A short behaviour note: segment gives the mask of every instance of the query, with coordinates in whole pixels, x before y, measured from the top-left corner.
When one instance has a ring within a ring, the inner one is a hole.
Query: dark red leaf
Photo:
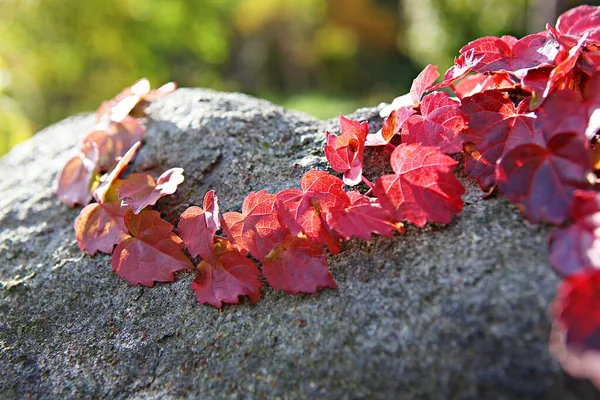
[[[183,172],[183,168],[173,168],[166,171],[155,181],[150,175],[137,173],[129,175],[120,185],[117,190],[118,196],[122,203],[131,207],[136,214],[146,207],[153,205],[162,197],[175,193],[179,184],[184,181]]]
[[[93,255],[98,251],[109,254],[111,254],[115,245],[130,237],[124,222],[124,217],[128,207],[122,207],[117,203],[92,203],[83,208],[74,223],[74,227],[77,241],[81,250]]]
[[[97,172],[98,151],[95,146],[85,146],[85,148],[67,162],[57,179],[55,193],[60,201],[70,207],[74,207],[76,204],[83,205],[88,204],[92,197],[91,192],[92,181]]]
[[[161,218],[157,211],[147,209],[136,215],[129,208],[124,217],[125,225],[132,236],[119,244],[113,253],[112,264],[112,269],[116,271],[117,275],[134,285],[140,284],[151,288],[155,282],[170,282],[174,280],[173,272],[193,268],[192,263],[182,251],[183,243],[181,239],[171,231],[173,226]]]
[[[239,304],[239,296],[249,296],[254,304],[259,300],[261,283],[259,279],[260,271],[252,261],[238,252],[229,242],[223,239],[218,239],[215,244],[215,264],[210,264],[203,260],[198,266],[198,274],[191,284],[191,289],[195,291],[198,302],[211,305],[217,308],[222,308],[222,303]]]
[[[438,148],[416,144],[406,144],[402,143],[393,151],[391,158],[391,164],[395,174],[382,176],[375,184],[374,192],[381,204],[391,212],[397,220],[405,219],[420,227],[424,226],[427,221],[442,223],[449,223],[453,215],[461,211],[463,206],[461,197],[465,191],[461,184],[451,171],[458,164],[455,160],[441,153]]]
[[[433,146],[437,147],[444,153],[456,153],[462,151],[462,138],[459,133],[466,127],[466,116],[460,109],[460,103],[452,98],[445,92],[436,92],[426,95],[421,104],[421,115],[414,115],[410,116],[402,128],[402,142],[408,144],[415,143],[419,143],[425,146]]]
[[[586,174],[590,169],[587,150],[580,136],[573,134],[557,134],[544,146],[533,144],[525,144],[517,146],[505,154],[498,164],[497,173],[498,186],[502,194],[509,200],[522,206],[524,214],[530,221],[535,223],[544,220],[556,224],[560,224],[568,218],[574,191],[587,186]]]
[[[311,240],[321,244],[326,244],[334,254],[339,253],[339,240],[329,229],[326,223],[327,216],[333,209],[342,209],[350,205],[350,200],[342,187],[343,183],[339,178],[329,175],[326,171],[310,170],[301,177],[301,189],[290,189],[284,190],[276,195],[276,207],[281,224],[288,227],[294,236],[303,232]]]
[[[445,74],[443,82],[434,85],[429,88],[430,91],[436,90],[453,85],[454,82],[464,77],[476,67],[484,57],[483,55],[476,56],[474,48],[460,53],[460,55],[454,61],[454,65],[449,68]]]
[[[352,204],[344,209],[334,209],[328,214],[327,223],[335,232],[347,240],[353,236],[365,240],[370,240],[372,232],[383,236],[391,237],[395,231],[404,234],[404,226],[402,223],[395,221],[389,211],[381,206],[376,199],[365,196],[356,191],[348,192]]]
[[[477,180],[482,190],[487,190],[495,185],[495,163],[507,151],[522,143],[529,143],[542,140],[542,138],[537,139],[534,129],[535,118],[531,115],[523,115],[518,113],[509,97],[496,90],[489,90],[463,99],[461,109],[468,117],[469,130],[465,140],[474,144],[475,148],[465,160],[465,170],[468,176]]]
[[[204,198],[203,208],[195,206],[190,207],[182,213],[178,226],[180,234],[188,250],[193,257],[199,256],[211,265],[216,265],[217,261],[213,243],[215,234],[220,228],[220,221],[218,199],[213,190],[207,192]]]
[[[340,115],[340,127],[341,133],[339,137],[327,132],[327,143],[324,148],[325,155],[331,166],[336,172],[343,173],[343,179],[345,184],[352,186],[361,182],[362,178],[363,158],[365,142],[368,132],[368,123],[350,120]]]
[[[269,194],[264,190],[257,192],[252,192],[247,195],[242,205],[242,213],[232,212],[228,212],[223,214],[224,223],[223,227],[229,238],[238,248],[244,252],[248,252],[260,261],[264,261],[267,255],[278,245],[282,242],[289,233],[288,229],[281,226],[279,222],[275,208],[275,194]]]
[[[325,287],[337,288],[337,286],[328,268],[327,261],[321,247],[305,237],[298,237],[290,235],[285,241],[270,253],[263,264],[263,272],[269,283],[274,289],[284,291],[291,294],[306,293],[314,293],[318,288]]]
[[[583,269],[593,268],[600,269],[600,193],[593,191],[583,191],[579,190],[574,193],[570,216],[573,221],[572,225],[552,231],[549,241],[550,259],[552,267],[562,276],[568,276],[578,272]]]

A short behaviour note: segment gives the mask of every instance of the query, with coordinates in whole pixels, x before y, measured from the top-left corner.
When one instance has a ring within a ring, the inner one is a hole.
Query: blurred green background
[[[462,45],[480,36],[511,34],[519,37],[543,29],[545,22],[553,22],[562,11],[584,2],[560,0],[0,0],[0,156],[12,146],[45,126],[78,112],[92,110],[141,77],[148,76],[154,88],[172,79],[182,85],[248,93],[325,119],[366,106],[372,106],[406,92],[415,76],[428,62],[439,65],[441,74],[447,69]]]

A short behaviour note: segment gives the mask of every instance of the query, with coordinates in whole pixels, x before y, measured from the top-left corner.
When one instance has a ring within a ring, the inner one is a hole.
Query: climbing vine
[[[292,294],[312,293],[321,288],[337,286],[328,268],[325,248],[337,255],[342,242],[354,237],[367,241],[374,234],[390,237],[403,234],[405,222],[422,228],[427,222],[448,223],[462,210],[464,188],[452,172],[458,164],[450,155],[463,153],[466,176],[476,181],[486,197],[497,194],[516,204],[530,222],[556,225],[549,239],[550,265],[563,279],[551,309],[554,322],[550,348],[571,375],[590,378],[599,386],[600,345],[596,339],[600,323],[600,197],[597,189],[600,166],[600,7],[580,6],[565,13],[543,31],[520,39],[510,36],[480,38],[464,46],[439,84],[436,66],[428,65],[413,82],[410,92],[382,110],[383,128],[371,133],[367,123],[340,117],[340,135],[326,133],[325,155],[336,175],[313,169],[301,176],[300,187],[270,194],[263,190],[247,194],[240,212],[221,212],[215,191],[206,193],[202,207],[192,206],[182,213],[176,229],[151,207],[162,197],[174,193],[184,177],[182,168],[173,168],[156,177],[138,173],[123,175],[141,145],[145,131],[138,119],[147,103],[176,89],[173,82],[153,91],[144,78],[97,109],[97,125],[80,143],[77,155],[68,161],[57,180],[57,196],[68,206],[84,205],[74,225],[79,248],[92,255],[98,252],[112,254],[112,269],[131,284],[151,287],[157,282],[173,282],[175,272],[189,270],[197,274],[191,286],[199,302],[221,308],[224,303],[237,304],[245,295],[253,302],[258,302],[262,275],[273,288]],[[379,176],[363,176],[365,147],[372,147],[388,155],[392,173]]]

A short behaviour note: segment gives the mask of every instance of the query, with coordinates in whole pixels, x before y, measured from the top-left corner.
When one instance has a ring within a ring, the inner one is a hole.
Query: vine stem
[[[450,90],[451,90],[456,97],[460,100],[462,100],[462,98],[457,92],[455,87],[453,83],[449,85]]]
[[[367,185],[372,189],[374,186],[374,184],[366,178],[363,176],[361,177],[362,181],[363,182]]]
[[[386,146],[392,148],[390,149],[395,150],[397,146],[394,145],[388,142],[386,145]]]

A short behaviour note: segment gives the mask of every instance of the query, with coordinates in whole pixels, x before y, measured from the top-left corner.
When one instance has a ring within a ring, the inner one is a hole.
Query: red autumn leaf
[[[293,235],[303,233],[311,240],[321,244],[327,244],[331,252],[335,254],[339,253],[339,239],[329,229],[326,223],[327,216],[332,210],[343,208],[350,205],[350,201],[342,186],[342,181],[324,171],[310,170],[303,175],[300,182],[301,189],[286,189],[276,195],[276,207],[281,224],[288,227]]]
[[[535,127],[543,133],[537,137],[543,139],[535,143],[521,144],[508,151],[498,162],[496,173],[499,189],[507,199],[522,206],[525,216],[534,223],[542,220],[561,225],[568,217],[575,190],[586,188],[588,184],[586,176],[591,169],[587,141],[584,135],[586,123],[586,111],[577,92],[562,90],[552,94],[542,106],[536,110],[537,117]]]
[[[425,67],[413,81],[409,93],[395,98],[391,104],[383,108],[380,112],[380,116],[384,118],[388,117],[394,110],[398,110],[403,108],[407,108],[409,109],[418,107],[422,98],[424,93],[431,90],[430,88],[435,81],[439,76],[436,66],[430,64]]]
[[[223,214],[223,218],[224,222],[223,227],[229,238],[238,248],[244,252],[248,252],[260,261],[264,261],[269,252],[282,242],[289,233],[288,229],[281,226],[279,222],[275,208],[275,194],[269,194],[264,190],[257,192],[252,192],[247,195],[242,205],[242,213],[234,212],[228,212]]]
[[[148,102],[165,95],[175,90],[177,86],[174,82],[170,82],[153,91],[151,90],[149,81],[145,78],[142,78],[135,82],[131,87],[127,87],[112,100],[103,102],[96,112],[97,121],[108,115],[111,121],[119,122],[123,120],[141,103]]]
[[[70,207],[74,207],[76,204],[83,205],[88,204],[92,197],[91,192],[92,181],[98,169],[97,165],[98,159],[98,148],[92,145],[85,145],[80,152],[66,163],[57,179],[55,193],[60,201]]]
[[[518,77],[522,77],[527,70],[533,68],[537,68],[543,65],[553,65],[559,50],[559,46],[557,42],[551,38],[545,33],[536,33],[524,37],[519,40],[511,36],[494,37],[490,36],[479,38],[469,43],[460,50],[461,54],[473,51],[473,57],[480,59],[472,68],[473,72],[484,73],[497,72],[501,71],[511,73]]]
[[[92,203],[83,208],[74,223],[74,227],[77,241],[81,250],[93,255],[98,251],[109,254],[111,254],[115,245],[130,237],[124,221],[124,217],[128,207],[122,207],[117,203]]]
[[[336,172],[343,173],[343,180],[345,184],[352,186],[361,182],[362,178],[364,147],[369,128],[367,122],[361,122],[350,120],[341,115],[339,116],[341,133],[339,137],[327,132],[327,143],[324,148],[325,155],[331,166]]]
[[[290,294],[307,293],[314,293],[318,288],[327,287],[336,288],[337,286],[328,268],[327,261],[322,248],[305,237],[300,237],[289,235],[287,239],[269,254],[262,266],[263,272],[269,283],[274,289],[283,291]]]
[[[484,57],[483,55],[475,55],[475,49],[471,49],[460,53],[459,57],[456,57],[454,61],[454,65],[449,68],[445,74],[443,82],[434,85],[429,88],[430,91],[436,90],[453,85],[454,82],[464,77],[476,67]]]
[[[373,134],[368,134],[366,140],[365,146],[380,146],[388,144],[394,135],[400,132],[401,129],[406,120],[412,115],[417,112],[413,108],[402,107],[396,110],[393,110],[385,120],[382,129]]]
[[[125,225],[132,236],[119,244],[113,253],[112,262],[112,268],[118,276],[126,280],[133,285],[139,284],[150,287],[154,286],[154,282],[170,282],[174,280],[174,272],[192,268],[192,263],[182,251],[183,243],[181,239],[172,232],[173,225],[162,219],[159,212],[147,209],[136,215],[129,208],[124,216]]]
[[[598,339],[600,332],[600,269],[587,269],[565,278],[559,286],[557,295],[550,309],[554,322],[550,342],[550,348],[552,353],[560,362],[565,371],[577,378],[590,378],[596,386],[600,388],[600,344]]]
[[[344,209],[334,209],[328,215],[327,222],[332,229],[338,234],[347,240],[353,236],[365,240],[369,240],[372,233],[388,237],[392,237],[394,232],[404,233],[404,226],[401,222],[396,222],[388,210],[384,208],[378,203],[376,199],[365,196],[356,191],[348,192],[348,195],[352,204]]]
[[[261,283],[259,279],[260,271],[252,261],[238,252],[229,242],[223,239],[218,239],[214,245],[215,261],[213,265],[203,260],[198,266],[198,274],[191,284],[191,289],[195,291],[198,302],[211,305],[217,308],[222,308],[222,303],[239,304],[239,296],[249,296],[254,304],[259,300]]]
[[[539,99],[538,104],[541,104],[542,101],[549,96],[550,92],[556,90],[557,86],[560,90],[559,82],[563,81],[567,76],[573,76],[573,71],[578,60],[583,51],[587,36],[585,34],[575,46],[570,49],[566,58],[554,67],[550,75],[541,99]]]
[[[509,97],[496,90],[489,90],[463,99],[461,109],[468,117],[469,130],[464,140],[475,144],[475,149],[465,160],[465,170],[468,176],[477,180],[482,190],[487,190],[495,185],[495,163],[507,151],[522,143],[535,142],[534,119],[532,115],[523,115],[518,113]]]
[[[193,206],[185,210],[181,215],[180,221],[178,225],[179,232],[188,250],[193,257],[200,255],[201,258],[210,264],[215,265],[217,256],[215,253],[213,244],[215,234],[220,228],[220,221],[218,199],[213,190],[206,193],[203,203],[204,208]]]
[[[571,206],[571,216],[573,223],[566,227],[554,230],[551,234],[549,239],[550,261],[553,268],[562,276],[569,276],[582,270],[591,268],[600,269],[600,200],[599,193],[594,191],[583,191],[579,190],[574,193],[574,199]]]
[[[574,191],[587,186],[586,174],[590,169],[587,151],[585,145],[579,136],[572,134],[557,134],[543,146],[536,144],[525,144],[517,146],[504,155],[497,166],[497,175],[498,187],[505,198],[514,203],[520,204],[527,219],[535,223],[544,220],[556,224],[560,224],[568,218]]]
[[[144,129],[138,119],[131,117],[127,117],[120,122],[111,122],[107,129],[103,130],[96,130],[88,133],[82,141],[83,145],[94,143],[98,149],[99,155],[98,170],[105,171],[111,169],[116,165],[118,158],[123,156],[135,143],[141,140],[145,132]]]
[[[414,115],[410,116],[402,128],[402,142],[408,144],[415,143],[419,143],[425,146],[436,146],[444,153],[456,153],[462,151],[462,138],[460,133],[466,126],[466,116],[460,109],[460,103],[452,99],[446,92],[437,92],[426,95],[421,104],[421,115]]]
[[[416,144],[406,144],[402,143],[393,151],[391,158],[391,166],[396,174],[383,176],[375,183],[374,194],[379,200],[383,207],[387,208],[397,220],[405,219],[420,227],[424,226],[427,221],[442,223],[449,223],[453,215],[461,211],[463,206],[461,197],[465,192],[464,188],[451,171],[458,164],[455,160],[441,153],[438,148]]]
[[[96,200],[100,203],[104,203],[110,190],[116,190],[113,186],[122,173],[123,173],[135,155],[137,151],[141,146],[141,142],[136,142],[125,154],[119,161],[113,170],[109,174],[105,174],[101,179],[100,185],[94,190],[93,195]]]
[[[141,173],[131,174],[122,182],[118,188],[118,199],[122,200],[122,204],[130,206],[136,214],[146,207],[153,205],[162,197],[175,193],[179,184],[184,181],[183,172],[183,168],[173,168],[164,172],[156,181],[150,175]]]
[[[575,44],[583,35],[588,35],[589,42],[596,44],[600,44],[600,7],[587,5],[583,5],[569,10],[564,13],[557,19],[556,30],[561,34],[570,38],[570,44]],[[563,41],[567,38],[561,37]]]
[[[473,95],[491,89],[504,89],[514,87],[515,83],[511,79],[509,74],[504,72],[497,72],[499,73],[485,74],[479,74],[477,73],[466,76],[455,85],[455,89],[454,91],[459,98],[463,99]]]

